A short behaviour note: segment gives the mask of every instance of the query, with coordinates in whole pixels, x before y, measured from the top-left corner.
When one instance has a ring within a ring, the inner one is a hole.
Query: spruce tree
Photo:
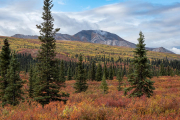
[[[169,65],[168,64],[167,71],[167,76],[170,76],[172,71]]]
[[[76,79],[77,81],[78,71],[78,67],[75,68],[75,73],[73,77],[75,81]]]
[[[24,82],[22,80],[19,75],[20,71],[19,70],[19,64],[17,60],[15,52],[14,52],[11,59],[10,63],[9,68],[6,75],[8,84],[7,88],[5,89],[5,93],[4,97],[5,101],[3,104],[3,105],[8,104],[10,104],[14,106],[18,104],[21,99],[22,101],[23,97],[22,98],[23,91],[21,89],[23,85]]]
[[[66,78],[65,77],[64,63],[62,59],[60,66],[60,68],[59,81],[62,83],[64,83]]]
[[[122,89],[121,85],[122,87],[122,81],[124,76],[123,71],[119,69],[117,73],[118,87],[117,86],[118,91],[121,91]]]
[[[4,47],[3,45],[2,50],[0,56],[0,69],[1,73],[0,84],[0,101],[1,99],[2,103],[5,102],[5,99],[3,98],[5,93],[5,89],[7,88],[8,84],[6,76],[8,68],[9,68],[10,60],[11,60],[10,51],[9,44],[7,39],[5,39],[4,42]]]
[[[95,61],[93,59],[91,67],[91,71],[90,78],[92,81],[95,80]]]
[[[62,97],[65,97],[70,95],[65,93],[61,94],[59,94],[59,91],[60,87],[58,79],[59,79],[58,73],[58,62],[56,58],[55,60],[56,52],[55,54],[56,42],[55,44],[56,41],[54,37],[55,35],[60,29],[58,28],[54,30],[53,26],[54,26],[53,22],[54,20],[51,14],[51,8],[53,7],[52,0],[44,0],[44,4],[43,9],[44,10],[42,19],[43,19],[44,22],[40,25],[37,25],[37,28],[40,29],[40,34],[39,39],[41,42],[42,43],[40,49],[41,49],[38,54],[37,57],[39,62],[38,65],[38,80],[36,83],[34,90],[34,99],[38,102],[44,107],[44,105],[49,103],[51,101],[62,101],[66,102],[66,99],[62,99]]]
[[[127,95],[127,92],[133,90],[129,97],[140,97],[144,95],[144,94],[148,97],[152,96],[154,88],[153,83],[154,85],[154,81],[151,81],[152,75],[150,71],[150,65],[146,56],[146,53],[144,41],[144,36],[142,32],[139,33],[140,37],[141,38],[138,38],[139,43],[136,46],[136,48],[134,52],[134,58],[132,64],[133,66],[134,64],[134,73],[128,76],[128,82],[130,83],[130,87],[126,88],[124,94]]]
[[[78,64],[77,75],[77,79],[75,85],[74,83],[74,88],[77,90],[74,92],[80,93],[78,92],[86,91],[88,87],[85,79],[84,73],[84,69],[82,67],[82,55],[80,55]]]
[[[105,72],[103,75],[103,76],[100,88],[102,89],[104,94],[106,94],[108,90],[108,87],[105,76]]]
[[[165,76],[165,71],[163,63],[161,63],[160,66],[160,76]]]
[[[108,73],[107,67],[105,63],[104,64],[104,70],[105,78],[107,79],[109,74]]]
[[[96,73],[96,81],[101,81],[102,79],[102,67],[100,63],[98,63],[98,65]]]
[[[33,88],[34,84],[33,86],[34,83],[33,78],[33,71],[32,66],[29,71],[29,85],[28,83],[29,89],[28,88],[29,97],[32,98],[33,98],[33,92],[34,94]]]
[[[72,80],[72,76],[70,67],[68,67],[67,76],[67,80]]]
[[[110,65],[109,70],[109,80],[113,80],[113,72],[112,65]]]

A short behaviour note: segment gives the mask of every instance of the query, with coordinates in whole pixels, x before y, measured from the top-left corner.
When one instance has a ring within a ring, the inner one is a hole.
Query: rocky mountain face
[[[129,42],[123,39],[117,35],[112,33],[100,30],[83,30],[73,35],[71,35],[58,33],[55,35],[55,39],[58,40],[67,40],[78,41],[87,42],[103,44],[115,46],[123,46],[132,48],[136,48],[136,44]],[[12,36],[10,37],[12,37],[28,39],[38,39],[38,36],[34,35],[35,36],[28,35],[16,34]],[[174,53],[162,47],[158,48],[146,48],[147,50],[159,52]]]

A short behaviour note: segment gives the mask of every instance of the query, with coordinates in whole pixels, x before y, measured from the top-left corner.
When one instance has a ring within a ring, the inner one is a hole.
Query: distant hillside
[[[57,42],[56,40],[56,46],[57,58],[60,58],[66,60],[70,60],[70,59],[74,60],[78,60],[77,58],[77,54],[83,54],[84,57],[88,58],[88,56],[99,56],[100,58],[105,56],[110,59],[113,57],[115,61],[119,59],[119,57],[126,59],[129,58],[133,58],[134,52],[133,54],[134,48],[125,47],[121,46],[122,47],[116,46],[112,46],[108,45],[91,43],[87,42],[73,41],[62,40],[58,40]],[[0,52],[3,45],[3,40],[6,38],[8,38],[9,44],[10,42],[10,47],[11,49],[16,51],[19,53],[28,53],[32,54],[33,57],[36,57],[37,54],[39,49],[40,49],[41,43],[39,40],[35,39],[26,39],[10,37],[7,37],[0,36]],[[157,58],[159,59],[163,59],[167,57],[169,59],[175,59],[180,60],[180,55],[167,53],[163,53],[151,51],[148,51],[147,53],[147,57],[151,59]]]
[[[122,46],[132,48],[136,48],[136,44],[129,42],[123,39],[117,35],[112,33],[100,30],[82,30],[74,35],[70,36],[72,35],[58,33],[55,35],[55,39],[58,40],[65,40],[78,41],[94,43],[104,44],[114,46]],[[36,35],[32,35],[34,36],[28,35],[16,34],[12,36],[12,37],[28,39],[38,39],[38,36]],[[161,52],[170,53],[174,54],[174,53],[162,47],[158,48],[145,48],[148,50],[157,52]]]

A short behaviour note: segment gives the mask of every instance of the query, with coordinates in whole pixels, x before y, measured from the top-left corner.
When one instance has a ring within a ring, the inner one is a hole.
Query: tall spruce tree
[[[10,63],[9,68],[7,71],[7,74],[6,74],[8,85],[6,89],[5,88],[5,92],[4,96],[5,102],[4,101],[3,105],[8,104],[10,104],[14,106],[18,104],[20,100],[25,99],[22,97],[23,91],[21,89],[23,85],[24,82],[22,80],[19,75],[20,71],[19,70],[19,62],[17,60],[15,52],[14,52],[11,59]]]
[[[98,63],[98,65],[96,73],[96,81],[101,81],[102,79],[102,67],[100,63]]]
[[[10,60],[11,60],[10,51],[9,44],[7,39],[5,39],[4,42],[4,47],[3,45],[2,50],[0,56],[0,69],[1,73],[0,84],[0,100],[3,102],[1,103],[5,102],[4,96],[5,92],[6,87],[7,89],[8,84],[6,76],[8,68],[9,68]]]
[[[128,96],[131,97],[140,97],[144,95],[144,94],[148,97],[152,96],[154,88],[153,83],[154,85],[154,81],[151,81],[152,75],[150,71],[150,65],[146,56],[146,53],[144,41],[144,36],[142,32],[139,33],[140,37],[139,39],[138,37],[138,42],[139,42],[136,46],[136,48],[134,52],[134,58],[132,64],[133,66],[134,64],[134,73],[128,76],[128,82],[130,83],[130,87],[126,88],[124,94],[127,95],[127,92],[132,90],[133,89],[132,93]],[[150,79],[147,79],[148,78]]]
[[[44,107],[44,105],[49,103],[51,101],[62,101],[66,102],[66,99],[62,99],[62,97],[69,96],[69,94],[59,94],[59,89],[60,87],[58,79],[59,77],[57,73],[59,73],[58,70],[58,66],[57,68],[58,62],[56,58],[55,60],[56,52],[55,54],[56,42],[55,44],[56,41],[54,37],[56,32],[57,32],[61,29],[58,28],[54,30],[53,26],[54,26],[53,22],[54,20],[51,14],[51,8],[53,7],[52,0],[44,0],[44,4],[43,9],[44,10],[42,19],[43,19],[44,22],[40,25],[37,25],[37,28],[40,29],[40,34],[39,39],[41,42],[41,49],[38,54],[37,57],[39,61],[38,66],[38,80],[36,83],[34,91],[34,99],[38,102]]]
[[[64,63],[64,61],[62,60],[60,65],[60,69],[59,80],[61,83],[64,83],[66,78],[65,77]]]
[[[77,79],[75,85],[74,83],[74,88],[77,90],[74,92],[80,93],[78,92],[86,91],[88,87],[87,82],[86,84],[86,79],[84,75],[84,70],[82,66],[82,55],[80,55],[79,58],[78,66],[77,73]]]

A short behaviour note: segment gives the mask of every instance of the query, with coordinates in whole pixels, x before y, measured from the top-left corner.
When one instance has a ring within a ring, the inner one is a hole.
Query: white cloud
[[[177,54],[180,54],[180,49],[173,47],[174,48],[170,49],[171,51]]]
[[[180,29],[180,18],[179,14],[180,8],[180,3],[175,3],[171,5],[154,5],[150,3],[142,2],[135,2],[128,1],[120,3],[108,5],[93,9],[89,10],[86,10],[82,12],[57,12],[53,11],[53,15],[55,20],[54,24],[55,24],[54,28],[61,28],[60,33],[74,34],[82,30],[95,29],[99,29],[114,33],[127,40],[134,43],[137,43],[137,39],[139,36],[139,31],[143,32],[145,36],[145,42],[147,47],[159,47],[172,48],[172,50],[178,50],[172,47],[176,46],[180,46],[180,39],[179,41],[180,35],[179,33]],[[21,0],[22,3],[12,4],[7,7],[0,8],[0,35],[6,35],[10,36],[17,33],[34,35],[32,34],[39,34],[38,28],[37,30],[36,25],[42,23],[42,7],[37,9],[33,4],[38,0],[26,0],[26,2],[29,1],[27,4]],[[65,0],[55,0],[64,3],[67,1]],[[39,1],[42,2],[42,0]]]

